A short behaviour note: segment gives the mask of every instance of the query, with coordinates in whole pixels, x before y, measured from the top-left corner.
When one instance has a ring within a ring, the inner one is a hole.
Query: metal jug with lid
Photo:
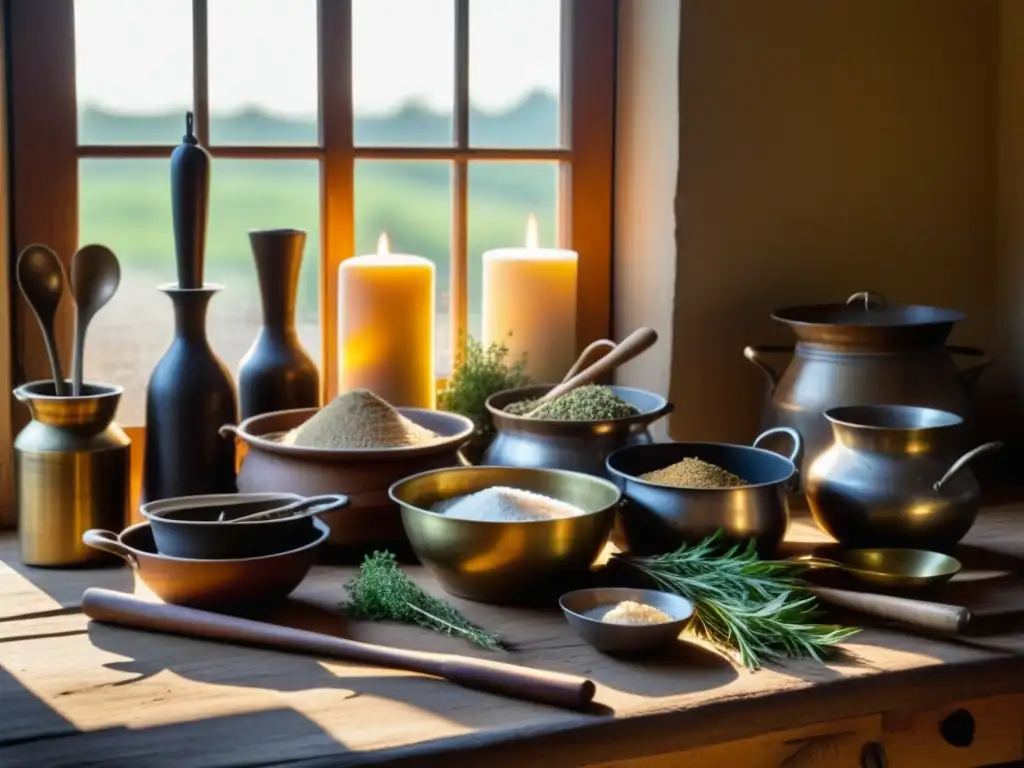
[[[970,426],[972,419],[972,399],[975,382],[991,361],[981,349],[946,345],[955,324],[967,317],[958,311],[919,305],[890,306],[878,293],[866,291],[853,294],[845,303],[788,307],[774,312],[772,318],[789,326],[798,337],[795,346],[746,346],[744,356],[767,375],[770,395],[763,412],[762,427],[787,426],[797,429],[804,440],[805,450],[801,468],[802,477],[832,441],[831,428],[823,413],[838,406],[895,404],[923,406],[957,414]],[[781,376],[765,358],[766,354],[789,353],[794,357]],[[984,358],[972,366],[959,369],[953,355]]]

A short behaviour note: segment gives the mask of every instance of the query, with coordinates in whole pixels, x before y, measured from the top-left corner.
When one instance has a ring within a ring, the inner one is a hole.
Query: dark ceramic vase
[[[253,345],[241,361],[239,369],[239,396],[242,419],[269,412],[320,406],[320,382],[318,369],[301,344],[295,325],[296,299],[306,233],[300,230],[282,229],[253,231],[248,234],[256,266],[263,310],[263,325]]]
[[[159,287],[172,300],[175,318],[175,335],[170,347],[153,371],[147,389],[146,418],[146,438],[142,495],[144,502],[179,496],[236,492],[234,440],[221,437],[217,431],[224,424],[237,424],[236,394],[230,372],[213,351],[208,341],[205,326],[209,299],[222,287],[210,285],[195,289],[184,289],[171,284]]]

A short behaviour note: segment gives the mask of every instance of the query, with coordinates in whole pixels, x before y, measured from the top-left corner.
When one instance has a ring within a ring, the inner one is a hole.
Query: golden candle
[[[339,271],[339,387],[342,392],[357,388],[367,388],[394,406],[428,408],[435,408],[434,320],[435,304],[435,268],[432,262],[420,256],[390,253],[386,234],[381,234],[376,254],[355,256],[342,262]]]
[[[526,247],[494,249],[483,253],[482,341],[485,346],[494,342],[506,344],[510,351],[509,360],[514,361],[526,354],[526,371],[534,383],[551,383],[561,381],[576,358],[576,321],[578,254],[572,250],[538,247],[537,220],[532,214],[527,221]]]

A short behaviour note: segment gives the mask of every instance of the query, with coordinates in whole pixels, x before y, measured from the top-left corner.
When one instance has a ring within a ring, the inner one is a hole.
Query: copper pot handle
[[[82,536],[83,543],[90,547],[116,555],[127,561],[132,568],[139,568],[137,559],[131,550],[119,541],[118,535],[110,531],[99,529],[89,529]]]
[[[765,345],[763,346],[748,346],[744,348],[743,354],[746,359],[762,370],[768,380],[769,395],[773,395],[781,377],[774,368],[760,356],[767,354],[791,354],[795,352],[795,345]]]
[[[847,300],[845,304],[849,305],[859,300],[862,300],[866,311],[870,310],[872,305],[872,299],[875,299],[874,304],[883,309],[887,307],[887,300],[880,293],[872,291],[861,291],[851,295]]]
[[[962,469],[977,458],[983,455],[1001,449],[1004,443],[996,441],[983,444],[967,452],[954,462],[941,479],[934,483],[933,487],[935,491],[940,491],[945,484],[956,474]]]

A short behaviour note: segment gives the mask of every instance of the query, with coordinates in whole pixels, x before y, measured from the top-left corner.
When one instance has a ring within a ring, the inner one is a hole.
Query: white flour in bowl
[[[531,522],[578,516],[584,514],[583,510],[571,504],[533,492],[502,486],[494,486],[472,494],[456,497],[434,504],[431,510],[449,517],[473,521],[500,522]]]

